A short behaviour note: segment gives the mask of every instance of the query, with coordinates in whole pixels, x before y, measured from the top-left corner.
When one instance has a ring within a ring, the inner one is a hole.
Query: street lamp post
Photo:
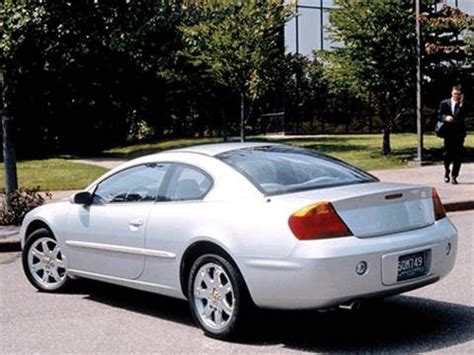
[[[421,35],[420,18],[420,14],[421,0],[415,0],[416,4],[416,56],[417,60],[416,69],[416,109],[417,131],[417,156],[416,161],[421,164],[423,160],[423,137],[422,118],[421,85]]]

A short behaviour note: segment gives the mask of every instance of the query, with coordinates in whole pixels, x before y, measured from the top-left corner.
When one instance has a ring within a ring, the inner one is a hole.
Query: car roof
[[[182,152],[197,153],[206,155],[211,156],[215,156],[222,153],[234,150],[259,147],[272,146],[279,145],[274,143],[260,142],[243,142],[245,143],[237,142],[231,143],[222,143],[206,144],[193,146],[171,150],[166,151],[166,153],[177,152]]]

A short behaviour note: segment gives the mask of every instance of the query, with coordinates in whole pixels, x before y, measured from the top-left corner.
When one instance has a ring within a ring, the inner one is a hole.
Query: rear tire
[[[56,292],[65,288],[69,281],[65,265],[65,259],[60,250],[57,241],[49,230],[42,228],[35,231],[27,238],[22,254],[22,263],[25,274],[31,284],[40,291],[47,292]]]
[[[188,296],[192,313],[195,320],[204,331],[206,335],[220,339],[237,337],[239,331],[247,316],[251,303],[245,283],[239,271],[227,260],[219,255],[211,254],[205,254],[198,258],[194,263],[191,269],[188,281]]]

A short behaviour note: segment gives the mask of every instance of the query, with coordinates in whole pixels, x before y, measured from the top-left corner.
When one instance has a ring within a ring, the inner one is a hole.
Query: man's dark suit
[[[459,174],[463,155],[463,145],[467,130],[465,124],[465,118],[468,113],[468,106],[465,101],[461,105],[457,104],[453,113],[451,99],[441,101],[438,111],[438,121],[444,122],[443,133],[444,131],[444,146],[445,150],[444,155],[444,163],[446,176],[449,176],[451,162],[453,165],[451,174],[455,179]],[[447,122],[447,116],[454,116],[454,122]]]

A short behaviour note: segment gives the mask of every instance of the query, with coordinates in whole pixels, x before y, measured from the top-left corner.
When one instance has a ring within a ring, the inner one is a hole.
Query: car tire
[[[198,325],[204,330],[205,334],[214,338],[223,339],[237,338],[248,315],[251,305],[250,297],[246,286],[242,276],[236,267],[223,257],[213,254],[205,254],[198,258],[192,266],[188,280],[188,297],[193,317]]]
[[[33,232],[27,239],[22,252],[22,259],[23,269],[26,276],[31,284],[40,291],[45,292],[56,292],[65,288],[69,281],[65,264],[65,259],[59,248],[57,241],[51,232],[48,229],[42,228]]]

